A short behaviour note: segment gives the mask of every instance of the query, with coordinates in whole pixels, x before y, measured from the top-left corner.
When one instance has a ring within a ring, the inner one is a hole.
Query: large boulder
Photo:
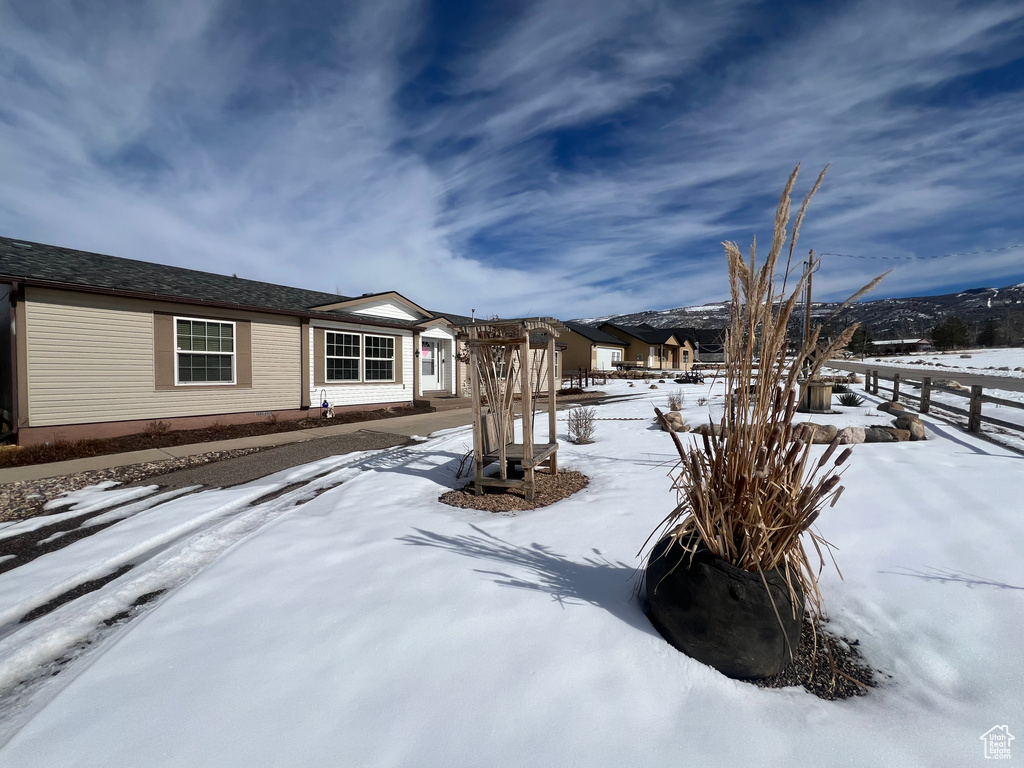
[[[897,417],[894,421],[894,426],[899,429],[910,429],[909,425],[913,423],[920,423],[920,419],[917,414],[909,412],[905,412],[897,415]]]
[[[797,439],[818,444],[829,444],[836,437],[838,430],[834,425],[823,425],[810,422],[803,422],[794,426],[793,433],[793,439]]]
[[[837,436],[841,444],[858,444],[866,442],[865,428],[853,426],[848,426],[838,431]]]
[[[685,424],[681,413],[676,411],[670,411],[667,413],[663,414],[664,420],[660,423],[664,431],[683,432],[689,431],[689,426]]]
[[[869,443],[896,442],[896,437],[892,432],[884,428],[874,427],[864,428],[864,442]]]
[[[910,432],[905,429],[900,429],[893,427],[881,427],[879,428],[891,434],[897,442],[909,441],[910,437]]]
[[[904,412],[905,408],[901,403],[889,401],[884,401],[877,406],[876,405],[876,410],[878,410],[889,413]]]
[[[918,419],[905,419],[901,417],[895,421],[897,429],[904,429],[908,431],[910,436],[910,440],[914,441],[926,439],[925,429],[923,423]]]
[[[714,436],[719,436],[723,433],[720,424],[707,423],[699,425],[692,430],[696,434]]]

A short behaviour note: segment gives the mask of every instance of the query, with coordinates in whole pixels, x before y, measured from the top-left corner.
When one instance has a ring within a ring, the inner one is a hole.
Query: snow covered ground
[[[1020,347],[1007,348],[960,350],[948,352],[925,352],[912,354],[877,357],[868,356],[863,360],[884,364],[952,374],[956,372],[972,373],[999,376],[1024,377],[1024,348]]]
[[[835,545],[845,580],[826,567],[821,583],[834,630],[859,641],[866,660],[882,672],[880,687],[863,698],[827,703],[799,689],[767,690],[730,680],[672,649],[653,631],[633,593],[639,547],[675,502],[666,476],[675,458],[671,442],[648,418],[676,384],[653,390],[611,381],[603,390],[638,396],[598,407],[596,444],[560,447],[561,463],[592,478],[587,490],[549,507],[515,515],[497,515],[443,506],[436,497],[459,484],[453,470],[472,440],[467,429],[453,430],[412,447],[326,461],[236,488],[130,500],[135,511],[103,532],[33,561],[34,578],[0,574],[5,602],[28,606],[103,563],[110,567],[149,542],[161,553],[102,588],[35,621],[0,629],[0,681],[8,681],[2,766],[538,766],[709,765],[920,766],[984,764],[982,735],[996,724],[1024,734],[1024,617],[1024,521],[1020,513],[1024,458],[925,416],[928,442],[857,445],[837,508],[822,513],[819,530]],[[132,620],[99,637],[57,676],[20,691],[9,685],[82,641],[104,616],[155,588],[168,590]],[[687,420],[696,424],[722,403],[721,386],[684,385]],[[816,421],[865,424],[887,420],[868,404]],[[83,493],[81,504],[98,504],[117,488]],[[192,534],[182,528],[189,519],[205,520]]]

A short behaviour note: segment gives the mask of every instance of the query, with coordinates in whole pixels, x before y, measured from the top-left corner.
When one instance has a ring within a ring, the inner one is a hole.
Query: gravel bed
[[[835,636],[826,629],[823,622],[818,624],[816,632],[811,620],[805,617],[800,640],[793,663],[777,675],[767,678],[750,681],[759,687],[776,688],[799,686],[818,697],[827,700],[838,700],[864,695],[876,685],[874,677],[875,673],[865,662],[858,648],[859,641]]]
[[[133,483],[166,473],[242,456],[264,450],[263,448],[246,448],[224,451],[218,451],[185,457],[84,472],[65,476],[28,481],[17,481],[0,486],[0,522],[30,518],[44,513],[43,507],[49,501],[71,491],[110,480],[125,484]],[[54,512],[67,510],[62,508]]]
[[[482,496],[476,496],[472,481],[460,489],[449,491],[440,496],[439,501],[454,507],[474,509],[492,512],[510,512],[530,510],[546,506],[581,491],[588,485],[589,479],[582,473],[570,470],[563,470],[553,477],[545,470],[536,470],[535,475],[535,501],[526,500],[524,491],[517,489],[485,488]]]

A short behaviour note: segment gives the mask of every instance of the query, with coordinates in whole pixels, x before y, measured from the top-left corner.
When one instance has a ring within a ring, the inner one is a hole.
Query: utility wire
[[[902,260],[907,261],[930,260],[961,256],[977,255],[997,252],[1020,248],[1024,248],[1024,243],[1015,244],[1003,247],[977,251],[946,254],[930,256],[889,256],[857,255],[834,253],[820,253],[819,256],[827,256],[860,259],[885,260]]]

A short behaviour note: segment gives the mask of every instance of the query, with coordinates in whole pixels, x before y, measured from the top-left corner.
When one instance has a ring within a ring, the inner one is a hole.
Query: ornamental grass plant
[[[804,216],[828,169],[824,168],[799,208],[791,234],[787,234],[791,210],[791,195],[800,166],[788,178],[776,211],[773,235],[767,256],[758,266],[756,238],[746,259],[734,242],[724,242],[731,292],[731,316],[726,342],[726,362],[718,377],[724,378],[729,406],[696,443],[686,447],[675,433],[670,433],[681,458],[672,482],[679,502],[651,537],[670,538],[691,556],[702,546],[735,567],[763,574],[778,568],[792,592],[794,615],[804,597],[813,617],[822,615],[817,578],[832,547],[811,526],[824,508],[834,506],[842,494],[841,476],[852,449],[839,450],[838,439],[815,458],[810,443],[792,439],[801,379],[815,377],[829,358],[848,344],[856,326],[848,327],[833,340],[819,346],[820,328],[813,330],[795,357],[788,355],[787,326],[805,286],[807,272],[797,275],[794,254]],[[849,298],[836,312],[876,286],[883,274]],[[808,541],[818,557],[814,565],[804,546]]]

